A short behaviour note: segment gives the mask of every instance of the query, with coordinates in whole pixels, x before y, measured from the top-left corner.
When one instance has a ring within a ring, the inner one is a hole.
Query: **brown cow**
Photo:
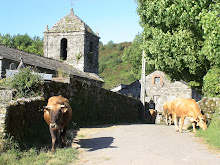
[[[203,130],[207,129],[206,120],[206,116],[202,114],[195,100],[191,99],[181,98],[175,98],[171,103],[171,108],[173,112],[173,115],[175,127],[176,131],[182,132],[182,128],[184,121],[185,117],[189,117],[193,127],[193,132],[196,132],[195,125],[197,121],[198,126],[200,126]],[[179,117],[181,118],[179,126],[179,131],[178,128],[178,121]]]
[[[163,104],[163,108],[166,121],[166,125],[171,125],[172,123],[172,115],[173,113],[171,107],[171,102],[167,102]],[[169,122],[168,124],[168,120],[169,118]]]
[[[60,140],[62,141],[62,147],[64,147],[66,145],[65,140],[65,135],[67,127],[72,117],[72,110],[67,99],[61,96],[54,96],[50,98],[49,99],[47,104],[48,105],[44,107],[44,119],[49,126],[49,128],[52,140],[52,146],[51,151],[54,152],[55,150],[55,144],[57,136],[57,132],[58,132],[60,136]]]

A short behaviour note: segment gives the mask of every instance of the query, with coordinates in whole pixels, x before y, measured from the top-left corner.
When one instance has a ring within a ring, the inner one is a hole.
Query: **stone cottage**
[[[160,113],[164,112],[162,107],[165,102],[170,101],[177,97],[191,98],[196,100],[197,101],[201,99],[201,96],[196,89],[194,89],[188,86],[186,82],[182,81],[173,81],[175,82],[170,81],[164,72],[157,70],[152,73],[146,76],[146,88],[145,86],[146,92],[146,102],[150,102],[151,99],[155,104],[155,109]],[[138,80],[133,83],[129,85],[125,85],[119,90],[115,90],[115,87],[110,90],[113,91],[140,99],[140,95],[141,87],[140,80]]]
[[[99,36],[92,31],[90,27],[83,22],[79,17],[74,14],[73,10],[72,8],[70,13],[58,21],[52,28],[48,29],[47,25],[44,34],[44,56],[50,58],[63,61],[63,62],[72,66],[81,71],[86,72],[94,73],[98,74],[99,64],[98,66],[99,46]]]

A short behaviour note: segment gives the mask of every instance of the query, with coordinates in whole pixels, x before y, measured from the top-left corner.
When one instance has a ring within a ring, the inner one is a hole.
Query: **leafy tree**
[[[40,39],[42,38],[36,36],[32,38],[27,34],[23,35],[18,34],[18,35],[11,36],[10,34],[2,35],[0,33],[0,44],[4,44],[3,45],[18,49],[34,54],[41,55],[43,55],[43,39]]]
[[[12,36],[11,38],[10,34],[2,35],[0,33],[0,43],[6,46],[12,46]]]
[[[138,34],[133,41],[131,46],[125,49],[125,51],[122,58],[124,63],[130,63],[131,65],[131,72],[133,76],[137,79],[140,79],[141,73],[141,66],[142,54],[143,40],[143,36],[142,34]]]
[[[204,77],[203,80],[204,80],[203,91],[204,95],[206,96],[217,97],[215,96],[220,97],[220,68],[218,67],[214,67],[210,69]]]
[[[143,34],[145,39],[143,48],[145,49],[146,55],[146,63],[151,65],[154,69],[158,69],[163,71],[173,79],[179,80],[181,79],[188,82],[194,82],[193,85],[202,86],[203,78],[212,65],[219,63],[219,33],[220,35],[219,26],[219,1],[215,0],[200,0],[196,1],[186,0],[185,1],[179,0],[169,1],[171,0],[137,0],[138,4],[138,13],[140,16],[140,23],[144,30]]]
[[[114,42],[113,41],[109,41],[106,45],[107,48],[110,49],[114,47]]]

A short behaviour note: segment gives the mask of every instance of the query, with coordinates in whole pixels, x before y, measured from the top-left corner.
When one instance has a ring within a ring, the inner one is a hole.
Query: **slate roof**
[[[95,34],[89,26],[82,21],[79,17],[74,14],[73,9],[71,9],[71,12],[67,15],[59,20],[54,26],[53,24],[53,27],[46,32],[69,32],[82,31],[86,31],[91,33],[95,35]]]
[[[23,59],[24,64],[38,67],[51,70],[53,71],[57,71],[60,68],[71,75],[72,75],[84,78],[91,79],[97,81],[103,82],[105,81],[96,74],[92,73],[83,72],[69,65],[53,59],[48,58],[33,54],[28,53],[17,49],[10,48],[0,44],[0,57],[18,62],[19,64],[21,56]]]

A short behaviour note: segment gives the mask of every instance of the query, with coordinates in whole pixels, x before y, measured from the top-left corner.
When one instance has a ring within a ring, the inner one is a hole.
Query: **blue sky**
[[[8,33],[12,35],[22,34],[26,33],[32,37],[37,36],[43,37],[43,32],[47,24],[50,28],[63,17],[69,13],[72,6],[75,14],[91,27],[94,32],[99,32],[100,40],[105,44],[111,40],[115,43],[128,42],[132,41],[137,33],[143,31],[139,24],[139,17],[136,12],[137,5],[135,0],[72,0],[73,4],[71,6],[71,0],[0,0],[0,34],[6,34]]]

